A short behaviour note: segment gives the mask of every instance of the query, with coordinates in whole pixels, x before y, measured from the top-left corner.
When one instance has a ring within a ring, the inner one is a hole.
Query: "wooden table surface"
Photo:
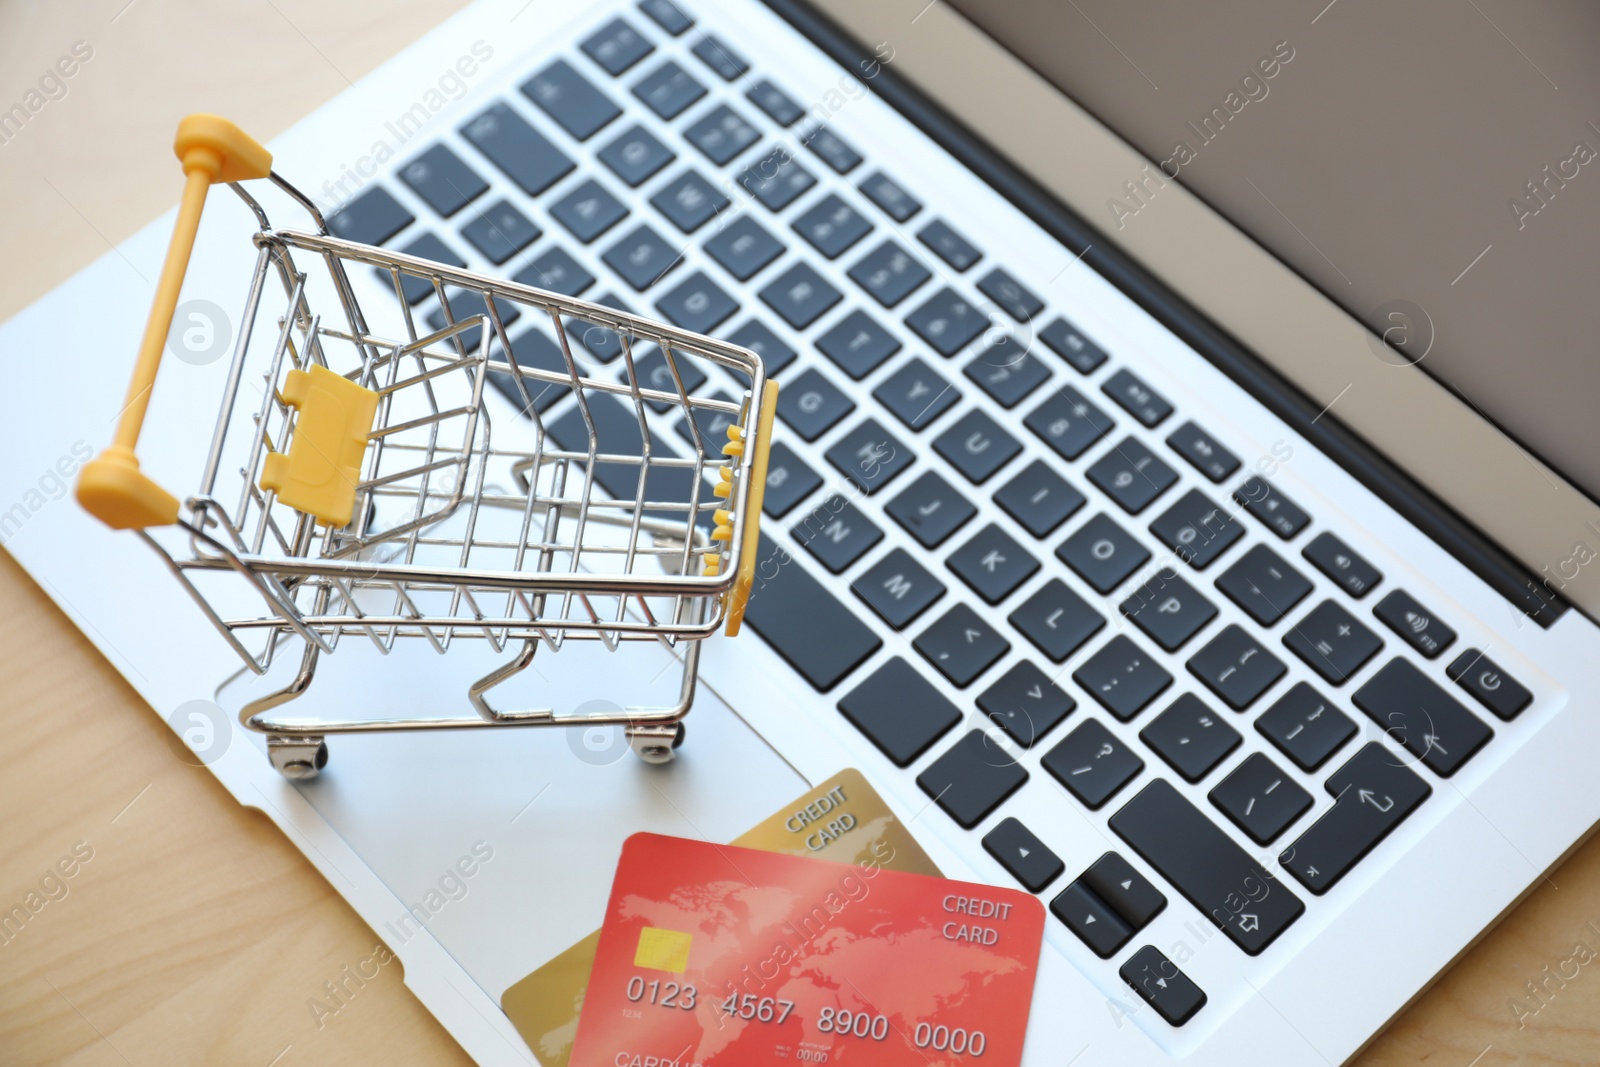
[[[140,1065],[465,1064],[468,1058],[403,985],[396,961],[328,1016],[308,1006],[343,969],[370,956],[380,940],[266,819],[237,805],[209,773],[176,759],[169,730],[7,554],[0,556],[0,911],[21,902],[63,858],[80,857],[66,888],[0,949],[0,1064]],[[76,46],[91,53],[0,152],[0,320],[51,289],[175,202],[181,183],[169,146],[177,118],[194,109],[225,113],[266,141],[460,6],[460,0],[393,0],[361,6],[313,0],[101,0],[45,4],[12,0],[0,8],[0,110],[18,102]],[[1600,959],[1578,967],[1575,947],[1600,950],[1600,839],[1594,839],[1559,868],[1355,1061],[1365,1066],[1416,1064],[1481,1067],[1600,1064]],[[43,354],[6,352],[4,362]]]

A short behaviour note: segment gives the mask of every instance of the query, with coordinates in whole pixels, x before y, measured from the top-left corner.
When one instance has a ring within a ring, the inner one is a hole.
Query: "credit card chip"
[[[687,970],[692,937],[689,933],[653,927],[641,929],[633,963],[638,967],[681,974]]]

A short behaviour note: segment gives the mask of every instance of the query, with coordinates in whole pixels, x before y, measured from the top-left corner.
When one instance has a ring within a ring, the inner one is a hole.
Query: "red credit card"
[[[571,1057],[570,1067],[747,1067],[787,1060],[847,1067],[1010,1067],[1020,1063],[1045,919],[1038,899],[1019,891],[894,871],[871,863],[847,864],[643,833],[624,842]]]

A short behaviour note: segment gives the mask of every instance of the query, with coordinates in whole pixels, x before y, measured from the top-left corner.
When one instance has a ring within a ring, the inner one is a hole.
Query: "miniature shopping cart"
[[[136,530],[158,553],[251,672],[266,674],[276,657],[301,653],[290,683],[244,705],[239,721],[266,736],[271,762],[291,779],[314,776],[327,761],[326,734],[513,725],[621,725],[637,755],[652,763],[671,760],[692,702],[701,640],[723,629],[736,635],[751,588],[776,389],[754,352],[626,313],[331,236],[317,207],[271,169],[271,156],[228,121],[197,114],[182,121],[174,145],[187,177],[177,222],[114,443],[81,472],[77,500],[110,527]],[[135,452],[210,184],[227,182],[255,214],[257,255],[198,491],[182,503],[141,472]],[[272,713],[310,686],[319,659],[345,641],[369,642],[386,655],[402,640],[443,653],[466,638],[488,643],[499,665],[467,691],[472,711],[454,717],[286,719]],[[611,650],[663,643],[684,671],[676,705],[614,708],[603,713],[491,707],[489,690],[572,640]],[[310,213],[316,233],[276,229],[242,181],[266,178]],[[502,391],[529,419],[494,436],[486,396]],[[506,326],[516,317],[544,326],[542,356],[514,348]],[[613,366],[586,357],[596,333],[622,350]],[[719,379],[743,391],[700,395],[687,384]],[[693,450],[667,448],[662,426],[677,426]],[[412,304],[431,295],[432,321]]]

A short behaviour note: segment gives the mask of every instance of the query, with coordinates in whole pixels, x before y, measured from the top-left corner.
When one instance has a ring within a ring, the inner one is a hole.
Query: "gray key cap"
[[[976,698],[977,707],[1021,747],[1030,748],[1062,721],[1076,708],[1076,701],[1031,661],[1023,660],[1016,663]]]
[[[1172,413],[1172,405],[1131,372],[1124,368],[1114,372],[1103,384],[1101,389],[1147,428],[1156,426]]]
[[[802,143],[837,173],[846,174],[862,162],[862,158],[856,150],[826,126],[819,126],[802,138]]]
[[[1040,564],[997,525],[990,524],[981,529],[947,559],[947,566],[987,603],[996,605],[1039,570]]]
[[[506,200],[500,200],[486,208],[463,227],[461,232],[492,264],[500,265],[542,236],[542,230]]]
[[[1436,658],[1456,640],[1455,631],[1439,620],[1435,614],[1402,589],[1394,589],[1375,605],[1373,613],[1404,641],[1423,656],[1430,659]]]
[[[1167,444],[1182,456],[1193,466],[1213,482],[1219,483],[1231,476],[1240,466],[1239,459],[1192,421],[1183,424],[1167,438]]]
[[[885,663],[843,698],[838,705],[840,712],[898,767],[907,767],[961,720],[961,712],[903,658],[896,656]]]
[[[814,368],[808,368],[780,389],[777,410],[779,417],[806,441],[814,441],[854,410],[855,403]]]
[[[398,250],[403,254],[461,268],[466,266],[465,261],[440,239],[430,233],[422,233]],[[401,272],[400,282],[406,303],[413,306],[435,292],[431,282],[417,275]],[[375,273],[386,287],[393,287],[393,277],[387,270],[375,269]]]
[[[752,350],[762,357],[769,378],[780,374],[797,356],[794,350],[763,323],[751,318],[725,338],[731,343]]]
[[[763,512],[771,518],[781,518],[822,485],[822,479],[782,441],[770,443],[767,480],[763,501]]]
[[[971,730],[928,766],[917,778],[917,785],[964,829],[972,829],[1028,780],[1028,773],[1016,760],[982,730]]]
[[[1328,600],[1316,607],[1284,634],[1283,643],[1326,680],[1335,685],[1340,685],[1355,673],[1382,648],[1383,643],[1374,632],[1358,621],[1338,603]]]
[[[1131,515],[1139,513],[1177,481],[1177,473],[1157,457],[1138,438],[1128,437],[1113,447],[1087,469],[1085,476]]]
[[[946,587],[904,549],[896,548],[866,571],[852,583],[851,590],[895,630],[902,630],[945,594]]]
[[[1352,702],[1391,737],[1441,777],[1450,777],[1493,737],[1493,731],[1408,660],[1395,657],[1351,695]]]
[[[802,331],[842,300],[842,294],[825,280],[809,264],[803,262],[795,264],[761,289],[758,295],[794,329]]]
[[[532,410],[542,413],[571,393],[569,387],[536,379],[522,378],[521,383],[528,395],[525,400],[515,379],[507,372],[491,371],[489,377],[491,384],[526,417]],[[567,374],[565,357],[557,344],[538,329],[529,329],[512,338],[512,348],[517,366]]]
[[[1287,667],[1241,627],[1229,624],[1188,660],[1187,668],[1235,711],[1242,710],[1253,703],[1286,673]]]
[[[748,64],[721,39],[711,34],[704,34],[692,47],[693,53],[714,72],[725,81],[732,81],[743,75],[748,69]]]
[[[1311,539],[1301,554],[1322,573],[1356,599],[1362,598],[1382,581],[1382,574],[1369,562],[1332,533],[1324,532]]]
[[[1313,805],[1312,796],[1260,753],[1253,753],[1244,760],[1209,793],[1209,800],[1259,845],[1270,844]]]
[[[1304,771],[1314,771],[1357,733],[1356,723],[1305,682],[1298,682],[1256,719],[1256,728]]]
[[[1310,522],[1310,516],[1269,482],[1259,477],[1252,477],[1232,494],[1234,499],[1244,506],[1245,510],[1263,523],[1281,538],[1286,540],[1292,538]]]
[[[328,228],[337,237],[372,245],[385,245],[392,237],[414,221],[414,217],[386,190],[380,186],[374,186],[347,202],[327,218]]]
[[[798,162],[786,148],[779,147],[740,174],[738,182],[747,192],[770,210],[776,212],[781,211],[816,184],[816,178]]]
[[[917,651],[958,688],[965,688],[1010,649],[1010,644],[969,607],[958,603],[914,640],[913,644]]]
[[[1072,386],[1064,386],[1051,394],[1047,400],[1027,416],[1023,423],[1065,460],[1073,461],[1114,428],[1114,422]]]
[[[666,60],[633,86],[633,93],[661,118],[670,121],[704,96],[707,89],[674,61]]]
[[[869,418],[847,433],[826,452],[826,458],[836,469],[865,493],[872,495],[890,483],[915,461],[915,453],[892,435],[877,420]]]
[[[1511,721],[1532,702],[1533,695],[1527,688],[1508,675],[1494,662],[1477,649],[1467,648],[1447,667],[1447,675],[1485,707],[1502,720]]]
[[[959,401],[961,394],[920,358],[913,358],[884,380],[873,392],[874,397],[913,431],[924,429]]]
[[[402,179],[412,190],[442,216],[449,217],[488,189],[488,184],[444,144],[436,144],[402,167],[399,172]]]
[[[1259,544],[1254,546],[1217,578],[1216,586],[1261,625],[1272,626],[1296,606],[1312,589],[1311,583],[1267,547]]]
[[[681,263],[681,253],[678,247],[666,241],[647,225],[641,224],[630,231],[608,248],[600,258],[636,290],[642,291],[650,287]]]
[[[694,333],[710,334],[738,310],[738,304],[702,271],[695,271],[676,285],[657,300],[655,307],[670,322]]]
[[[934,440],[934,449],[974,484],[981,484],[1010,462],[1021,451],[1022,445],[984,411],[973,407],[965,413]]]
[[[630,186],[637,187],[670,163],[675,157],[674,153],[640,125],[634,125],[623,132],[600,149],[597,155],[615,174]]]
[[[661,188],[649,201],[677,227],[685,233],[693,232],[729,205],[730,201],[723,193],[691,169]]]
[[[1114,910],[1084,885],[1081,880],[1072,883],[1051,901],[1050,910],[1100,958],[1107,959],[1116,954],[1131,938],[1133,932]]]
[[[1121,603],[1118,608],[1163,650],[1173,652],[1191,639],[1217,615],[1217,609],[1200,593],[1170,569],[1163,569]]]
[[[932,277],[931,273],[894,240],[885,240],[849,269],[849,277],[886,308],[892,308]]]
[[[952,356],[983,333],[989,323],[978,308],[974,307],[952,289],[946,287],[937,292],[907,316],[906,324],[937,352],[944,357]]]
[[[614,18],[581,42],[580,47],[585,53],[612,76],[620,75],[653,50],[653,45],[621,18]]]
[[[1008,620],[1054,663],[1063,662],[1106,625],[1103,617],[1060,579],[1051,579],[1012,612]]]
[[[1086,498],[1056,473],[1043,460],[1033,460],[996,493],[994,499],[1010,516],[1037,538],[1044,538],[1085,504]]]
[[[1171,685],[1173,677],[1127,636],[1116,635],[1081,665],[1073,674],[1074,680],[1098,702],[1121,721],[1130,721]]]
[[[585,244],[597,238],[626,217],[629,209],[593,179],[585,181],[550,206],[550,214]]]
[[[902,348],[900,340],[861,311],[857,310],[849,313],[815,340],[816,347],[851,378],[859,380],[868,375]]]
[[[574,163],[503,102],[497,102],[461,127],[462,135],[519,186],[529,196],[537,196],[574,169]]]
[[[719,105],[685,129],[685,138],[718,166],[725,165],[760,139],[760,132],[735,111],[726,105]]]
[[[942,220],[934,220],[919,232],[918,239],[957,271],[965,271],[981,259],[982,253],[946,223]]]
[[[804,546],[834,574],[841,573],[874,547],[883,537],[882,531],[852,504],[841,496],[834,494],[800,517],[790,532],[797,542]]]
[[[1116,852],[1108,850],[1085,871],[1080,880],[1100,898],[1112,907],[1136,932],[1143,929],[1165,908],[1167,901],[1164,895],[1141,873]]]
[[[976,514],[976,508],[967,500],[965,495],[933,471],[925,471],[886,505],[885,511],[924,547],[934,549]]]
[[[1041,892],[1064,871],[1064,863],[1015,817],[1007,817],[999,822],[982,840],[983,847],[1027,890],[1034,893]]]
[[[999,305],[1008,315],[1020,322],[1028,322],[1043,310],[1044,304],[1037,296],[1007,271],[996,267],[976,283],[979,291]]]
[[[1205,570],[1243,536],[1244,531],[1228,512],[1214,504],[1206,495],[1197,490],[1189,490],[1180,497],[1150,525],[1150,529],[1164,545],[1196,570]]]
[[[680,36],[694,25],[694,20],[686,14],[671,0],[639,0],[638,7],[660,27],[674,37]]]
[[[583,352],[573,353],[581,359],[585,353],[602,363],[607,363],[617,358],[623,351],[622,337],[611,327],[577,318],[564,316],[569,336],[582,347]],[[629,307],[614,293],[608,292],[594,299],[594,303],[622,311],[630,311]]]
[[[827,258],[834,259],[864,237],[872,228],[872,223],[848,205],[836,195],[830,193],[801,214],[793,223],[793,229]]]
[[[864,195],[896,222],[903,223],[910,220],[923,206],[900,185],[881,171],[876,171],[861,182],[859,188]]]
[[[1191,693],[1184,693],[1150,722],[1140,733],[1141,740],[1191,783],[1198,782],[1239,746],[1242,740],[1240,733]]]
[[[1082,722],[1041,758],[1041,766],[1066,787],[1079,801],[1092,810],[1097,810],[1141,772],[1144,762],[1097,720],[1089,719]]]
[[[1014,407],[1050,378],[1050,371],[1040,361],[1024,350],[1014,338],[1006,337],[981,352],[964,368],[965,375],[979,385],[988,395],[1005,408]]]
[[[1099,593],[1108,593],[1151,558],[1149,551],[1102,513],[1093,517],[1069,537],[1057,550],[1056,555]]]
[[[476,316],[488,314],[488,305],[481,293],[455,289],[447,292],[452,321],[457,323]],[[507,329],[520,318],[521,309],[516,305],[497,297],[494,301],[494,307],[499,316],[501,323]],[[467,351],[472,352],[478,349],[483,329],[474,325],[458,335]],[[430,330],[440,330],[446,326],[447,319],[442,309],[436,308],[428,313],[425,320]],[[490,331],[492,336],[494,331],[491,322]]]
[[[679,392],[678,383],[681,379],[684,394],[694,395],[705,383],[706,377],[693,360],[675,352],[673,362],[677,372],[676,377],[659,347],[651,345],[642,350],[635,348],[634,369],[641,387],[675,395]],[[649,400],[647,404],[656,411],[663,413],[676,407],[676,402]],[[627,369],[624,363],[620,379],[627,381]]]
[[[1039,330],[1037,336],[1053,351],[1081,374],[1092,374],[1108,358],[1105,352],[1065,319],[1058,317]]]
[[[737,280],[746,281],[775,260],[786,247],[748,215],[741,215],[723,228],[705,244],[705,250]]]
[[[746,94],[747,98],[779,125],[783,127],[791,126],[803,116],[804,110],[789,96],[768,80],[762,79],[749,88]]]
[[[1279,855],[1279,862],[1310,891],[1319,895],[1327,892],[1433,792],[1425,779],[1403,766],[1393,752],[1378,742],[1370,742],[1328,779],[1327,791],[1337,798],[1336,803]]]
[[[674,427],[693,450],[697,443],[708,460],[714,462],[722,457],[721,448],[729,439],[725,430],[736,421],[736,416],[726,411],[697,407],[693,411],[693,430],[688,418],[679,419]],[[716,390],[709,399],[721,402],[733,402],[732,396],[723,390]]]
[[[765,536],[761,538],[754,586],[744,621],[817,690],[826,692],[879,649],[883,641],[855,615],[857,610],[842,603],[774,542]],[[923,748],[960,719],[959,712],[908,667],[907,671],[923,688],[915,692],[899,678],[890,683],[894,701],[923,699],[925,703],[909,705],[914,715],[927,716],[935,713],[936,705],[927,699],[929,692],[949,709],[949,722],[923,744]]]
[[[1207,996],[1195,983],[1155,947],[1146,945],[1134,954],[1119,970],[1119,976],[1153,1007],[1168,1024],[1175,1027],[1185,1025],[1207,1002]]]
[[[557,59],[542,69],[520,87],[522,92],[577,140],[584,141],[621,114],[620,108],[563,59]]]

